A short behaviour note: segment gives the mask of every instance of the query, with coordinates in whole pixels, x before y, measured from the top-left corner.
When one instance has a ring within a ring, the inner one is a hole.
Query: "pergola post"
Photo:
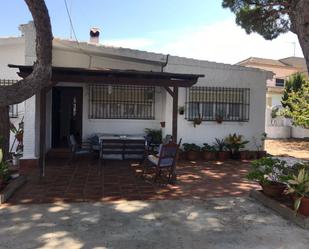
[[[177,139],[178,123],[178,87],[174,87],[173,92],[173,103],[172,120],[172,134],[173,142],[176,143],[177,143]]]
[[[41,177],[45,176],[45,164],[46,140],[45,142],[46,138],[46,90],[47,89],[43,88],[40,93],[40,97],[39,101],[40,105],[39,109],[40,113],[40,121],[39,132],[40,136],[39,143],[39,158],[38,162],[39,170],[39,176]]]

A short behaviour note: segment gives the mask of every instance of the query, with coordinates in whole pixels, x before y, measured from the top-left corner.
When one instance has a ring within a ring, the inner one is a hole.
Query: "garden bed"
[[[20,176],[14,179],[11,179],[0,191],[0,205],[6,202],[20,187],[26,183],[26,177],[24,176]]]
[[[304,216],[298,213],[296,215],[293,209],[293,202],[289,196],[283,196],[276,198],[272,198],[265,195],[262,191],[258,190],[251,190],[250,195],[253,198],[260,202],[265,206],[275,211],[283,217],[288,220],[292,222],[305,229],[309,230],[309,217]]]

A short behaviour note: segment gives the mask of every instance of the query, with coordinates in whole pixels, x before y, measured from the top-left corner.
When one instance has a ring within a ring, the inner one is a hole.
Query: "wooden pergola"
[[[174,142],[177,142],[178,98],[178,88],[181,87],[187,88],[193,86],[197,81],[199,77],[204,77],[204,75],[196,74],[183,74],[163,72],[142,71],[94,68],[91,69],[87,68],[59,67],[52,67],[52,76],[51,80],[52,82],[51,86],[47,89],[46,88],[42,89],[39,96],[40,100],[40,138],[39,161],[40,175],[44,176],[45,160],[46,118],[46,92],[52,87],[56,85],[60,82],[89,83],[117,85],[132,85],[155,86],[163,87],[169,93],[173,100],[172,115],[172,137]],[[18,75],[23,78],[27,77],[32,72],[33,68],[32,66],[17,65],[10,65],[8,67],[20,69]]]

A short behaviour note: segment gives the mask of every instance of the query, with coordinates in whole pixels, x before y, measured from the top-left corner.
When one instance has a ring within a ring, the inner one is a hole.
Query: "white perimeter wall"
[[[171,56],[168,65],[164,70],[168,72],[195,74],[204,74],[205,78],[200,78],[196,86],[227,87],[250,88],[250,117],[249,122],[223,122],[221,125],[216,122],[211,122],[203,121],[201,125],[194,127],[192,122],[185,120],[185,115],[178,116],[178,138],[182,138],[184,143],[189,142],[201,145],[206,142],[212,144],[216,138],[223,138],[232,133],[242,134],[246,140],[251,140],[247,147],[249,149],[256,149],[252,141],[252,137],[260,137],[265,129],[266,83],[266,78],[268,74],[254,69],[252,70],[241,67],[222,64],[175,57]],[[171,121],[172,101],[171,97],[167,95],[166,104],[166,112],[165,116],[168,124],[165,130],[165,134],[171,134]],[[182,87],[179,92],[179,106],[185,106],[186,90]]]

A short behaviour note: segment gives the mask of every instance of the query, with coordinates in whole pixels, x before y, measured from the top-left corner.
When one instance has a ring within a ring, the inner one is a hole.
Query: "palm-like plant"
[[[239,150],[245,148],[245,145],[250,142],[249,141],[243,140],[243,136],[242,135],[238,135],[236,133],[232,134],[229,134],[229,136],[225,138],[225,142],[227,147],[232,153],[233,154],[237,153]]]
[[[216,138],[215,141],[216,142],[212,145],[220,152],[225,151],[226,149],[226,143],[224,139],[220,139]]]
[[[300,169],[297,175],[292,175],[290,179],[288,181],[287,179],[288,188],[286,192],[288,194],[294,194],[296,197],[294,204],[294,208],[296,212],[299,209],[301,202],[304,197],[309,197],[309,173],[305,168],[301,168],[303,169]]]

